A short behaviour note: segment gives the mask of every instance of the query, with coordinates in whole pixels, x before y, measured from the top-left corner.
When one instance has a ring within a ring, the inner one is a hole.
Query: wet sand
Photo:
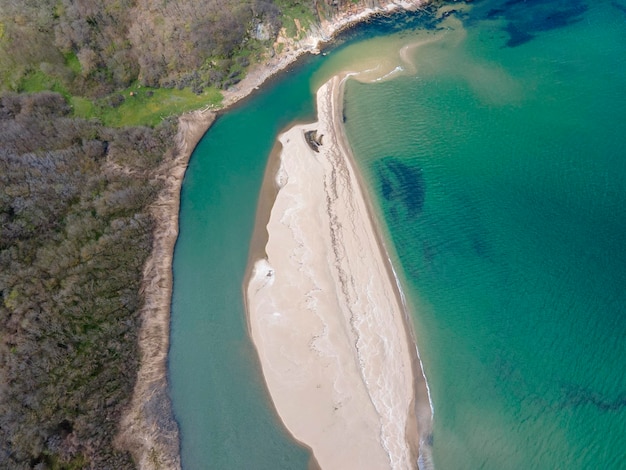
[[[416,468],[420,449],[427,452],[431,418],[426,388],[398,284],[343,135],[341,123],[342,77],[336,76],[319,89],[317,96],[318,123],[295,126],[280,136],[281,147],[270,162],[261,198],[248,275],[244,287],[251,336],[259,354],[265,380],[278,413],[293,436],[311,448],[316,459],[322,469],[361,468]],[[319,146],[306,141],[305,134],[311,131]]]

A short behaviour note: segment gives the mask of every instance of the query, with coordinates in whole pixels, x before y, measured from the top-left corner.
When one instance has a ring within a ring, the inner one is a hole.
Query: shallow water
[[[278,130],[294,119],[311,117],[313,112],[308,77],[312,71],[305,68],[293,77],[288,75],[243,106],[219,118],[194,151],[184,182],[181,197],[180,233],[174,255],[174,283],[169,364],[171,392],[175,414],[180,426],[182,464],[185,469],[221,468],[306,468],[308,452],[294,444],[277,420],[266,393],[253,347],[248,338],[242,298],[242,283],[259,190],[266,160]]]

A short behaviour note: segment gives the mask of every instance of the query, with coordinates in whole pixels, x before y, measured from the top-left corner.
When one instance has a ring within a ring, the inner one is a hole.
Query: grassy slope
[[[21,82],[18,91],[25,93],[31,93],[45,91],[54,91],[63,95],[71,104],[76,117],[88,119],[97,118],[106,126],[115,127],[145,125],[153,127],[168,117],[206,106],[218,106],[222,100],[222,93],[215,88],[207,88],[201,95],[196,95],[188,87],[182,90],[170,88],[147,88],[137,84],[98,100],[92,100],[79,96],[72,95],[59,80],[40,71],[29,73]],[[123,103],[116,107],[111,106],[110,101],[113,95],[121,95],[124,99]]]
[[[120,92],[125,99],[123,103],[117,107],[108,106],[101,101],[94,103],[82,97],[73,97],[69,100],[73,107],[75,116],[85,118],[98,117],[104,125],[114,127],[144,125],[152,127],[161,122],[164,118],[176,115],[205,106],[218,106],[222,100],[222,96],[218,89],[212,88],[206,89],[201,95],[196,95],[188,89],[169,89],[159,88],[153,89],[136,85]]]

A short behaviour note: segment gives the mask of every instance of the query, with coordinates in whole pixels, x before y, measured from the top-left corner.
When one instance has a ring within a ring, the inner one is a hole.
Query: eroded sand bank
[[[181,468],[179,449],[179,429],[172,412],[170,398],[167,392],[167,356],[169,345],[170,306],[172,289],[172,263],[174,247],[178,232],[178,215],[182,182],[192,151],[216,117],[212,112],[196,111],[180,116],[174,154],[166,155],[155,177],[163,180],[163,189],[151,208],[155,226],[152,251],[144,267],[141,292],[145,300],[142,309],[142,326],[139,332],[139,347],[141,363],[130,405],[121,420],[119,433],[116,439],[116,446],[130,451],[138,468],[153,470],[163,469],[176,470]]]
[[[418,449],[427,445],[425,438],[420,442],[418,424],[428,423],[428,418],[420,419],[420,410],[427,413],[428,404],[416,407],[415,396],[423,398],[425,385],[413,343],[408,334],[402,302],[385,252],[342,136],[341,117],[341,77],[335,77],[319,89],[317,96],[318,122],[294,127],[280,136],[282,148],[275,177],[275,199],[269,215],[263,256],[252,259],[245,292],[251,335],[259,354],[265,380],[280,417],[294,437],[311,447],[316,460],[323,469],[401,469],[417,467]]]

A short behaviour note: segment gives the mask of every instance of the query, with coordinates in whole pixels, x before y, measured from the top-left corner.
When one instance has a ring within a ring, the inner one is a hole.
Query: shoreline
[[[432,457],[431,453],[432,441],[432,424],[434,417],[434,410],[429,387],[420,354],[414,329],[405,295],[398,276],[395,270],[390,252],[385,240],[391,238],[383,236],[386,231],[380,222],[383,215],[375,206],[367,191],[362,189],[368,216],[372,224],[378,248],[383,254],[388,277],[393,280],[393,285],[398,302],[401,306],[404,329],[408,343],[412,345],[411,360],[413,373],[414,399],[412,410],[415,414],[413,418],[416,424],[418,448],[416,453],[422,460],[422,465],[419,466],[420,470],[424,470],[432,467]],[[347,138],[341,118],[344,99],[345,82],[350,76],[346,75],[342,80],[335,98],[339,114],[335,115],[334,129],[338,140],[342,145],[346,158],[354,168],[358,167]],[[361,171],[354,171],[357,184],[360,188],[366,188]],[[410,64],[412,63],[403,56],[404,63]],[[418,47],[423,43],[411,45],[410,47]],[[392,245],[391,250],[396,253]]]
[[[244,282],[250,332],[260,357],[265,379],[277,411],[294,439],[309,445],[323,468],[341,468],[358,463],[359,468],[417,468],[419,461],[430,462],[431,403],[423,404],[426,385],[402,293],[372,209],[343,133],[341,122],[343,80],[336,76],[318,91],[318,123],[296,126],[280,136],[282,152],[279,163],[274,153],[266,171],[261,198],[274,198],[274,205],[260,198],[247,275]],[[311,131],[328,132],[317,150],[301,136]],[[323,180],[324,189],[313,182],[298,184],[312,174]],[[326,215],[312,213],[326,200]],[[297,206],[306,206],[304,217],[297,218]],[[328,235],[308,236],[304,234],[319,229]],[[391,379],[391,366],[400,372]],[[314,225],[306,225],[307,218],[315,218]],[[304,303],[292,295],[305,297]],[[363,296],[358,286],[368,291]],[[276,282],[281,288],[271,289]],[[275,180],[269,178],[274,170]]]
[[[141,361],[130,405],[121,420],[118,434],[115,439],[115,445],[130,452],[138,468],[154,470],[165,468],[173,470],[180,469],[180,442],[178,425],[173,414],[168,388],[167,356],[169,351],[171,298],[173,285],[172,260],[178,233],[180,194],[185,173],[193,150],[219,114],[223,113],[242,101],[269,80],[287,69],[305,55],[319,53],[319,48],[332,42],[339,34],[377,14],[384,14],[417,9],[426,2],[422,0],[396,1],[392,0],[374,8],[359,5],[330,19],[325,20],[301,41],[290,41],[287,49],[282,54],[277,54],[265,63],[255,66],[237,86],[225,93],[222,107],[214,110],[205,109],[187,113],[179,117],[174,158],[165,160],[158,176],[165,181],[165,186],[152,207],[155,220],[153,248],[144,268],[141,290],[144,294],[144,304],[141,309],[142,325],[138,333]],[[310,468],[317,468],[317,462],[311,461]]]
[[[153,249],[144,267],[141,291],[144,295],[144,304],[141,310],[142,324],[138,337],[141,359],[131,403],[120,424],[120,429],[115,441],[115,445],[130,452],[139,469],[181,469],[179,430],[174,417],[168,389],[167,355],[169,350],[170,312],[173,278],[172,265],[174,248],[178,234],[178,219],[181,188],[190,157],[197,144],[215,119],[215,112],[196,111],[179,117],[174,157],[165,159],[158,171],[158,178],[164,180],[164,187],[150,209],[155,220]]]
[[[258,90],[270,80],[283,72],[296,63],[301,58],[310,54],[316,55],[320,53],[323,48],[333,43],[339,35],[377,15],[391,14],[402,11],[414,11],[427,4],[431,0],[383,0],[374,7],[364,7],[361,3],[353,5],[348,11],[339,13],[330,19],[323,19],[319,25],[314,25],[307,35],[301,40],[288,39],[279,37],[276,43],[282,43],[287,45],[284,51],[275,55],[262,64],[258,64],[252,67],[241,82],[224,92],[224,99],[221,107],[213,110],[218,113],[227,111]]]

